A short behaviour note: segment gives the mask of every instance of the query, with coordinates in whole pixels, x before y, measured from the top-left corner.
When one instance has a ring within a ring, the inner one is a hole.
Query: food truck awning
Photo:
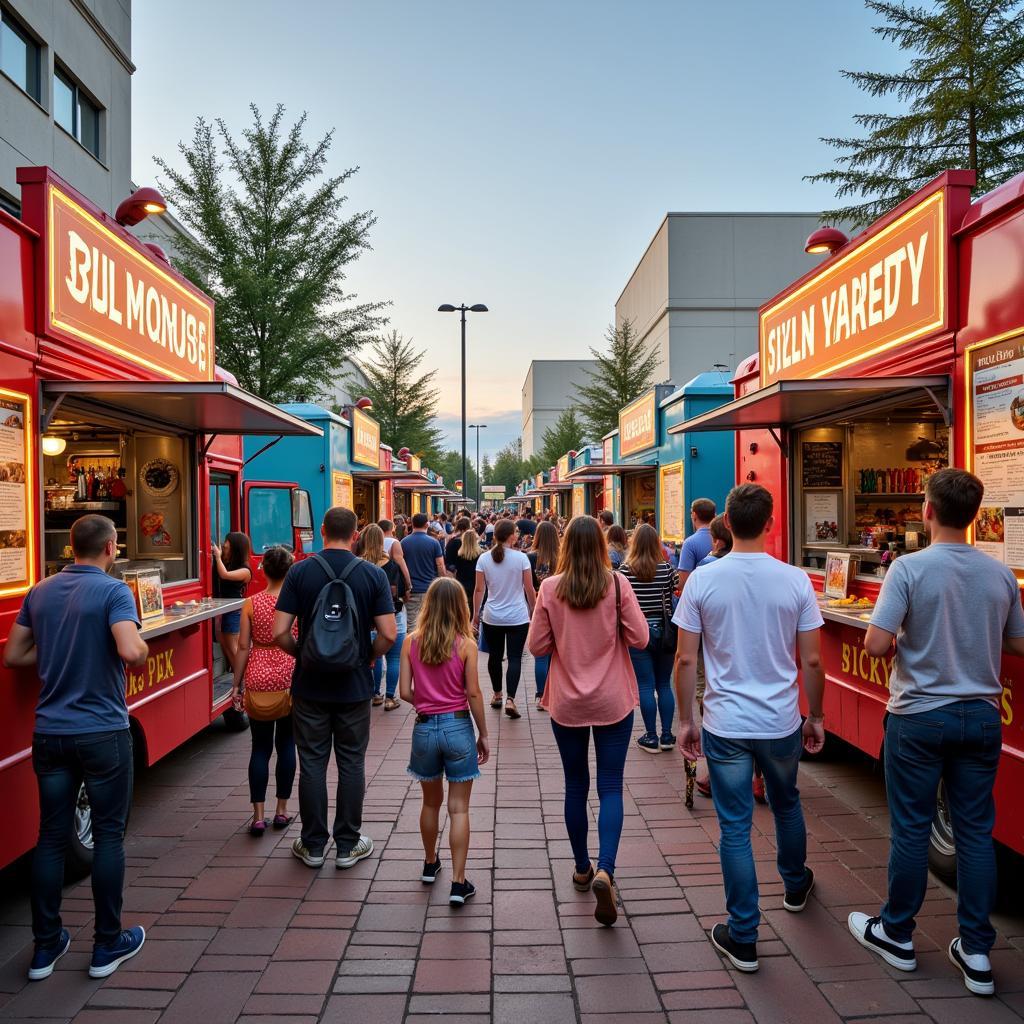
[[[817,422],[834,422],[837,418],[879,410],[903,404],[910,398],[929,397],[948,422],[950,404],[950,378],[941,376],[856,378],[780,381],[703,414],[670,427],[668,433],[755,429],[811,425]]]
[[[566,480],[574,482],[598,482],[602,476],[620,476],[657,471],[658,463],[592,463],[592,464],[579,467],[567,474]]]
[[[86,405],[93,410],[107,411],[145,426],[178,433],[185,431],[209,434],[252,435],[302,435],[323,436],[320,428],[277,407],[226,381],[201,382],[147,381],[50,381],[43,384],[43,394],[48,403],[46,414],[48,421],[60,410]]]
[[[351,475],[365,481],[393,481],[400,486],[399,481],[406,482],[410,485],[424,483],[424,478],[405,470],[353,470]]]
[[[544,484],[542,489],[544,493],[548,493],[571,490],[572,484],[567,481],[559,481]]]
[[[430,494],[439,494],[447,490],[443,486],[431,482],[425,478],[413,475],[414,476],[404,476],[395,480],[394,486],[398,489]]]

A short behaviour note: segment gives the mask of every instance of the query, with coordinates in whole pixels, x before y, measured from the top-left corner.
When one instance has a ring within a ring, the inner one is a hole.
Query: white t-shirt
[[[385,553],[389,555],[394,544],[397,538],[390,536],[385,536],[383,542],[383,548]]]
[[[529,610],[524,589],[523,572],[530,572],[530,563],[526,553],[505,547],[503,560],[499,564],[494,561],[492,551],[488,550],[477,560],[476,573],[483,574],[487,588],[487,599],[482,612],[483,621],[492,625],[511,626],[529,624]]]
[[[797,633],[822,627],[823,620],[807,573],[764,553],[730,553],[711,565],[702,566],[689,577],[672,620],[684,631],[702,633],[706,681],[703,727],[722,738],[771,739],[788,736],[800,726],[796,656]]]

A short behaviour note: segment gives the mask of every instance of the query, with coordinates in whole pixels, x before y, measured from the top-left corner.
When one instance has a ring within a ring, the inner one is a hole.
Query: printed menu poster
[[[353,480],[351,475],[337,471],[332,471],[332,506],[353,509]]]
[[[684,509],[683,463],[680,462],[661,467],[661,513],[659,522],[662,538],[667,541],[676,543],[683,542],[685,529]]]
[[[27,457],[25,424],[28,399],[4,391],[0,400],[0,585],[10,590],[29,583],[29,571],[27,553]]]
[[[972,427],[971,468],[985,486],[984,502],[975,524],[974,535],[976,546],[1015,570],[1024,571],[1024,339],[1019,338],[981,347],[970,352],[969,362]]]
[[[839,492],[816,492],[806,494],[805,539],[807,543],[833,543],[839,540]]]

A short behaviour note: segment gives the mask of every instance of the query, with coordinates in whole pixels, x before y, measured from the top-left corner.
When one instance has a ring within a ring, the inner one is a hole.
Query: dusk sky
[[[878,107],[839,76],[838,68],[892,69],[904,58],[870,31],[875,20],[857,0],[724,0],[713,4],[688,0],[521,0],[517,3],[375,0],[359,3],[180,0],[171,6],[147,1],[133,4],[133,176],[141,185],[155,180],[154,154],[175,161],[177,140],[190,138],[195,117],[224,118],[236,134],[248,124],[250,101],[269,112],[282,101],[292,119],[307,111],[310,141],[334,127],[331,169],[361,167],[349,187],[349,211],[372,209],[378,217],[370,250],[356,264],[347,283],[363,300],[391,300],[391,326],[414,339],[440,373],[442,423],[454,448],[459,442],[459,318],[434,312],[440,303],[485,302],[492,312],[471,317],[469,328],[469,419],[489,424],[480,441],[490,453],[520,433],[522,383],[531,358],[585,358],[613,319],[615,301],[667,211],[816,211],[833,203],[829,190],[802,182],[801,176],[829,167],[834,157],[818,136],[853,133],[851,114]]]

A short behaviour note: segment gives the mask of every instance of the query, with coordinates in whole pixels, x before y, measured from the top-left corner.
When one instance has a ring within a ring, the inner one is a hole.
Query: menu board
[[[839,494],[835,492],[809,493],[805,495],[805,542],[810,543],[836,543],[839,539]]]
[[[342,507],[353,510],[353,480],[350,474],[332,471],[332,507]]]
[[[26,424],[29,413],[29,401],[28,396],[0,389],[0,595],[9,596],[27,590],[31,584],[28,550],[29,531],[28,514],[28,475],[30,471],[30,457],[27,446]]]
[[[1024,577],[1024,336],[971,349],[968,355],[971,435],[968,457],[971,469],[982,481],[985,488],[984,499],[974,529],[975,545]]]
[[[572,517],[580,516],[585,514],[585,485],[581,484],[574,484],[572,492]]]
[[[685,534],[683,464],[681,461],[660,468],[661,485],[659,525],[662,539],[674,543],[681,543]]]
[[[843,443],[828,441],[807,441],[802,443],[802,479],[804,488],[826,487],[835,488],[842,487],[843,483],[842,465],[843,461]]]

